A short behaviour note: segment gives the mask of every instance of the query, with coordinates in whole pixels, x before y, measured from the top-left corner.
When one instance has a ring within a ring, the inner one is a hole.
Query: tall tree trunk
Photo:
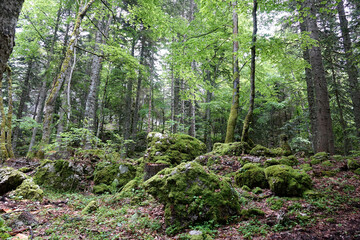
[[[239,65],[238,58],[237,53],[238,55],[239,44],[236,38],[237,38],[238,34],[238,15],[236,11],[237,1],[232,2],[233,8],[233,18],[232,16],[233,24],[233,39],[234,37],[233,44],[233,87],[232,100],[231,109],[227,125],[227,129],[226,134],[225,143],[229,143],[234,142],[234,136],[237,118],[238,117],[239,99],[239,87],[240,89],[239,82]]]
[[[96,0],[90,0],[87,4],[82,7],[80,7],[77,16],[74,28],[70,39],[65,58],[64,57],[59,75],[54,79],[52,87],[49,95],[47,98],[45,105],[45,112],[44,116],[43,129],[42,139],[41,141],[43,145],[49,143],[51,131],[51,125],[54,109],[55,101],[57,98],[66,76],[67,69],[70,67],[70,62],[74,53],[74,49],[80,34],[80,29],[81,23],[87,11],[92,4]]]
[[[173,124],[173,133],[179,132],[178,131],[180,120],[180,116],[179,118],[181,108],[180,95],[180,80],[178,76],[174,76],[173,91]]]
[[[205,138],[204,136],[206,147],[207,145],[207,151],[210,152],[212,148],[212,143],[211,128],[212,124],[211,119],[211,110],[209,104],[211,103],[212,99],[212,91],[208,90],[206,92],[206,103],[207,103],[205,111],[205,132],[204,130]],[[211,74],[209,70],[206,70],[206,76],[205,80],[212,86],[213,86],[213,82],[211,78]],[[215,65],[214,70],[214,78],[215,80],[216,73],[216,69],[217,67]]]
[[[17,120],[19,120],[23,117],[23,113],[25,109],[25,104],[26,102],[29,98],[30,87],[29,83],[30,81],[33,64],[34,61],[32,59],[28,62],[28,66],[24,80],[24,82],[22,84],[22,90],[16,115]],[[12,142],[13,146],[13,149],[16,149],[18,138],[20,131],[19,132],[20,129],[18,125],[15,126],[13,133],[13,138]]]
[[[255,68],[256,54],[257,24],[257,11],[258,5],[257,0],[253,0],[253,12],[252,10],[253,24],[252,44],[251,51],[251,73],[250,80],[251,84],[250,89],[250,93],[249,110],[245,118],[243,125],[243,129],[242,134],[241,141],[248,142],[250,142],[249,135],[249,130],[253,117],[254,104],[255,94]]]
[[[348,24],[345,13],[344,8],[344,4],[342,0],[340,0],[337,6],[338,13],[340,21],[340,26],[342,34],[344,50],[345,50],[346,64],[346,70],[348,75],[348,79],[349,83],[351,96],[353,107],[353,111],[355,120],[355,124],[357,131],[357,136],[360,137],[360,86],[358,78],[358,72],[356,67],[355,60],[353,54],[352,44],[349,31]]]
[[[310,58],[310,62],[312,67],[312,75],[314,83],[315,96],[316,110],[316,124],[317,128],[316,141],[316,152],[328,152],[333,155],[334,151],[334,139],[332,129],[332,123],[330,111],[328,90],[325,76],[325,72],[322,60],[321,49],[319,46],[313,46],[309,51]],[[319,43],[319,32],[316,20],[316,9],[315,0],[306,0],[307,7],[310,9],[310,16],[307,20],[308,30],[310,33],[310,37]]]
[[[190,124],[189,135],[193,137],[196,137],[196,105],[195,96],[193,93],[191,96],[192,99],[190,99]],[[196,70],[196,65],[194,60],[191,64],[193,72],[197,71]]]
[[[98,89],[100,84],[100,75],[102,64],[103,58],[98,55],[93,55],[92,59],[91,72],[90,79],[91,81],[89,89],[89,92],[87,96],[85,108],[85,117],[84,115],[85,123],[85,127],[93,134],[95,134],[95,130],[97,98]],[[100,44],[102,44],[106,41],[103,38],[102,34],[108,35],[109,27],[113,17],[109,17],[107,22],[105,18],[99,24],[97,32],[96,30],[95,39],[94,52],[102,54],[104,52],[100,50]],[[85,149],[89,149],[93,147],[90,140],[90,136],[87,136],[85,145]]]

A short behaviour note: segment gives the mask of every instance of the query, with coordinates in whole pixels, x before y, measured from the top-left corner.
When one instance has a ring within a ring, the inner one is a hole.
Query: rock
[[[154,196],[160,202],[164,204],[165,210],[165,222],[167,226],[171,226],[173,234],[193,224],[200,223],[211,220],[215,223],[225,223],[230,217],[238,214],[240,209],[239,198],[238,194],[231,186],[229,182],[210,172],[195,161],[183,163],[173,168],[167,168],[161,171],[156,175],[145,182],[144,187],[146,192]]]
[[[329,160],[329,154],[325,152],[321,152],[317,153],[313,156],[309,157],[311,158],[311,164],[314,165],[318,164],[324,161]]]
[[[135,168],[132,164],[123,162],[122,163],[108,162],[99,162],[101,163],[97,164],[96,169],[94,173],[94,184],[96,185],[93,189],[99,188],[97,189],[104,188],[103,184],[108,185],[118,189],[122,187],[135,177],[136,173],[136,169]],[[102,185],[102,187],[95,187],[98,185]],[[113,184],[115,180],[116,184]]]
[[[293,155],[289,156],[285,156],[280,159],[270,159],[265,161],[264,166],[266,167],[276,165],[283,165],[294,166],[298,165],[299,162],[297,158]]]
[[[94,200],[94,201],[89,202],[87,205],[82,211],[83,214],[91,213],[97,210],[99,206],[98,205],[97,201]]]
[[[153,163],[145,163],[144,171],[145,173],[144,177],[144,181],[148,180],[148,179],[157,174],[157,173],[165,168],[169,167],[169,164]]]
[[[250,154],[256,156],[273,156],[272,152],[270,151],[271,150],[265,147],[260,145],[256,145],[252,150],[251,148]]]
[[[215,155],[219,155],[224,156],[222,155],[237,156],[241,156],[242,154],[249,153],[250,149],[251,151],[249,144],[245,142],[234,142],[232,143],[215,143],[213,147],[213,151],[209,154]]]
[[[147,138],[148,142],[148,147],[144,156],[144,163],[153,163],[168,164],[173,167],[183,162],[193,161],[196,157],[206,152],[206,145],[199,140],[195,138],[188,135],[182,134],[176,134],[170,135],[154,132],[149,133]]]
[[[269,167],[265,169],[265,175],[268,182],[270,186],[270,188],[276,195],[281,196],[301,196],[306,190],[311,189],[312,182],[310,177],[306,173],[296,170],[289,166],[285,165],[275,165]]]
[[[249,187],[251,189],[257,187],[264,188],[268,188],[269,186],[267,181],[265,177],[265,174],[264,169],[259,166],[259,164],[250,163],[246,163],[236,174],[235,177],[235,181],[238,186],[241,187],[245,185]]]
[[[110,193],[111,191],[109,186],[103,183],[96,185],[93,187],[93,193],[98,194]]]
[[[22,184],[22,183],[27,177],[25,174],[17,170],[10,167],[3,167],[1,168],[0,169],[0,195],[4,195],[6,193],[11,191],[15,189]]]
[[[349,170],[355,170],[359,168],[360,168],[360,161],[352,159],[349,159],[347,162],[347,166]]]
[[[20,215],[9,224],[10,227],[14,229],[18,229],[25,226],[35,226],[39,224],[35,217],[30,213],[26,211],[23,211]]]
[[[279,136],[280,140],[280,147],[283,151],[282,154],[283,156],[287,156],[292,154],[292,151],[290,145],[288,143],[288,137],[284,134],[282,134]]]
[[[25,180],[24,180],[20,186],[19,186],[13,191],[10,194],[11,197],[21,198],[25,199],[36,200],[41,201],[43,197],[43,191],[38,185],[34,183],[33,179],[29,178]]]
[[[36,170],[34,177],[34,181],[38,184],[54,188],[55,189],[66,191],[75,190],[82,190],[87,188],[89,184],[88,177],[92,175],[94,170],[91,164],[82,161],[78,162],[67,160],[42,160],[40,166]]]

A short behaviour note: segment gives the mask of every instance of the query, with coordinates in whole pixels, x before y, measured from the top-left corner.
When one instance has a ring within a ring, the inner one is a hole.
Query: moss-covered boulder
[[[144,183],[145,191],[154,196],[159,201],[165,205],[165,222],[167,226],[171,226],[172,232],[174,233],[193,224],[200,223],[211,220],[215,223],[225,223],[230,217],[238,214],[240,210],[239,199],[237,192],[233,189],[228,181],[220,178],[206,169],[196,162],[192,161],[193,162],[183,163],[174,168],[167,168],[161,171],[156,175],[151,178]]]
[[[251,149],[250,154],[256,156],[273,156],[272,151],[271,153],[270,149],[258,144],[259,145],[257,145],[253,148]]]
[[[349,159],[347,162],[347,166],[349,170],[355,170],[359,168],[360,168],[360,162],[359,160]]]
[[[259,164],[250,163],[246,163],[236,174],[235,177],[235,181],[238,186],[241,187],[245,185],[252,189],[253,188],[257,187],[264,188],[268,188],[269,186],[267,181],[265,177],[265,174],[264,169],[259,166]]]
[[[1,168],[0,169],[0,195],[4,195],[4,194],[16,189],[17,187],[21,185],[24,180],[28,177],[23,173],[13,168],[9,167],[3,167]]]
[[[96,169],[94,173],[94,192],[98,193],[102,193],[102,190],[108,191],[104,185],[110,186],[111,184],[113,188],[120,188],[122,187],[135,177],[136,173],[136,168],[132,164],[125,162],[118,163],[112,162],[102,162],[96,165]]]
[[[99,207],[98,203],[96,202],[98,201],[93,200],[95,201],[90,201],[87,205],[82,211],[83,214],[91,213],[96,211]]]
[[[29,179],[25,179],[20,186],[18,186],[15,190],[10,193],[10,196],[13,197],[17,198],[34,200],[41,201],[43,197],[43,190],[38,186],[40,185],[35,184],[32,178],[27,178]]]
[[[36,169],[36,173],[34,176],[34,180],[37,184],[47,186],[56,189],[65,191],[81,189],[81,190],[85,189],[89,185],[88,180],[89,176],[93,175],[93,167],[83,162],[78,162],[67,160],[42,160],[40,166]]]
[[[219,155],[224,156],[222,155],[235,156],[240,156],[243,154],[249,153],[251,149],[248,143],[244,142],[235,142],[231,143],[216,143],[214,144],[212,152],[209,154],[215,155]]]
[[[324,152],[321,152],[317,153],[313,156],[310,157],[311,161],[311,164],[314,165],[318,164],[327,160],[329,160],[330,155],[329,154],[329,153]]]
[[[287,156],[292,154],[292,150],[288,142],[288,138],[286,134],[282,134],[279,136],[280,140],[280,149],[284,150],[283,151],[282,155]]]
[[[306,190],[311,189],[312,183],[311,178],[305,173],[301,171],[293,169],[292,167],[285,165],[275,165],[269,167],[265,169],[265,175],[267,179],[271,189],[276,195],[281,196],[301,196]]]
[[[175,166],[183,162],[193,161],[196,157],[206,152],[206,145],[199,140],[195,138],[188,135],[182,134],[177,134],[169,135],[156,132],[149,133],[147,138],[148,142],[148,147],[144,157],[144,161],[148,163],[157,163],[168,164],[172,166]]]

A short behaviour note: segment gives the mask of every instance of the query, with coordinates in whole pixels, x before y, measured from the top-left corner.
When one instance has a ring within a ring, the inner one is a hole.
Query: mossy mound
[[[93,172],[92,166],[81,162],[76,162],[68,160],[42,160],[40,166],[36,169],[36,173],[34,176],[34,180],[37,184],[47,186],[56,189],[64,191],[68,191],[80,189],[85,189],[88,185],[87,181],[89,176],[91,176]]]
[[[82,211],[83,214],[91,213],[96,211],[99,207],[98,203],[96,203],[98,202],[94,200],[90,202],[87,205]]]
[[[313,156],[310,157],[311,161],[311,164],[314,165],[318,164],[327,160],[329,160],[329,156],[330,157],[328,153],[324,152],[321,152],[317,153]]]
[[[213,147],[213,149],[211,153],[213,155],[219,155],[224,156],[222,155],[235,156],[240,156],[245,153],[245,154],[250,152],[251,149],[248,143],[244,142],[234,142],[232,143],[215,143]]]
[[[98,194],[103,193],[109,190],[111,184],[113,187],[118,189],[122,187],[135,177],[136,173],[136,168],[132,164],[124,162],[120,163],[108,162],[102,162],[97,165],[94,174],[94,183],[95,185],[93,191]],[[108,188],[104,186],[105,184]]]
[[[144,183],[145,191],[152,195],[165,205],[165,222],[167,226],[171,226],[173,234],[195,223],[202,223],[210,220],[216,223],[225,223],[230,217],[238,214],[240,210],[239,199],[238,195],[229,182],[208,171],[194,160],[193,162],[183,163],[174,168],[167,168],[161,171],[156,175],[148,180]]]
[[[257,164],[251,163],[247,163],[236,173],[235,177],[235,181],[238,186],[241,187],[245,185],[252,189],[253,188],[257,187],[264,188],[268,188],[269,186],[267,181],[265,177],[264,169],[262,168]]]
[[[282,155],[284,156],[288,156],[292,154],[292,151],[290,146],[288,142],[288,137],[284,134],[282,134],[279,136],[280,140],[280,148],[282,151]]]
[[[256,145],[252,150],[251,148],[250,154],[256,156],[273,156],[273,154],[270,150],[270,149],[265,147],[261,145]]]
[[[111,191],[111,190],[110,186],[109,186],[105,184],[101,183],[102,184],[95,185],[93,188],[93,193],[98,194],[110,193]]]
[[[150,163],[159,163],[168,164],[172,166],[175,166],[183,162],[193,161],[196,157],[206,152],[206,145],[199,140],[195,138],[185,134],[177,134],[169,135],[156,132],[149,133],[147,138],[148,142],[148,147],[144,157],[144,161]]]
[[[289,166],[285,165],[275,165],[269,167],[265,169],[265,175],[267,179],[271,189],[276,195],[281,196],[301,196],[306,190],[311,189],[312,183],[311,178],[307,174],[300,171],[296,170]]]
[[[360,168],[360,162],[359,160],[349,159],[347,162],[347,166],[349,170],[355,170],[359,168]]]
[[[1,168],[0,169],[0,195],[2,195],[15,189],[22,184],[22,183],[27,177],[25,174],[13,168],[9,167],[3,167]]]
[[[23,199],[38,200],[38,201],[42,200],[43,196],[43,191],[38,185],[34,183],[33,179],[29,178],[27,179],[25,179],[20,186],[19,186],[13,191],[10,194],[11,197],[19,198]]]

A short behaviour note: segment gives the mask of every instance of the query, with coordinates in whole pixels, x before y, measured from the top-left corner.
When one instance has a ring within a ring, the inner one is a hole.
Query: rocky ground
[[[169,235],[169,231],[164,224],[164,206],[157,201],[142,189],[134,189],[132,193],[124,197],[119,194],[120,189],[112,189],[108,194],[96,195],[87,191],[79,192],[55,192],[50,189],[44,189],[44,197],[42,201],[34,201],[19,199],[13,199],[5,194],[0,200],[0,216],[6,223],[0,222],[0,234],[7,234],[25,239],[360,239],[360,176],[349,170],[347,166],[347,158],[337,156],[326,161],[310,163],[311,159],[298,157],[299,163],[293,168],[302,168],[306,169],[313,182],[313,193],[303,198],[297,197],[277,197],[268,189],[262,189],[256,188],[251,191],[247,191],[242,188],[235,188],[241,197],[241,208],[249,210],[244,214],[228,219],[226,224],[222,225],[209,221],[196,226],[191,226],[176,235]],[[217,156],[215,160],[209,168],[221,176],[238,170],[241,166],[239,157]],[[16,168],[26,167],[30,164],[37,165],[36,161],[24,159],[15,159],[7,163]],[[249,159],[253,162],[258,162],[262,163],[270,158],[244,155],[240,159]],[[89,203],[95,201],[96,208],[90,210],[83,211]]]

